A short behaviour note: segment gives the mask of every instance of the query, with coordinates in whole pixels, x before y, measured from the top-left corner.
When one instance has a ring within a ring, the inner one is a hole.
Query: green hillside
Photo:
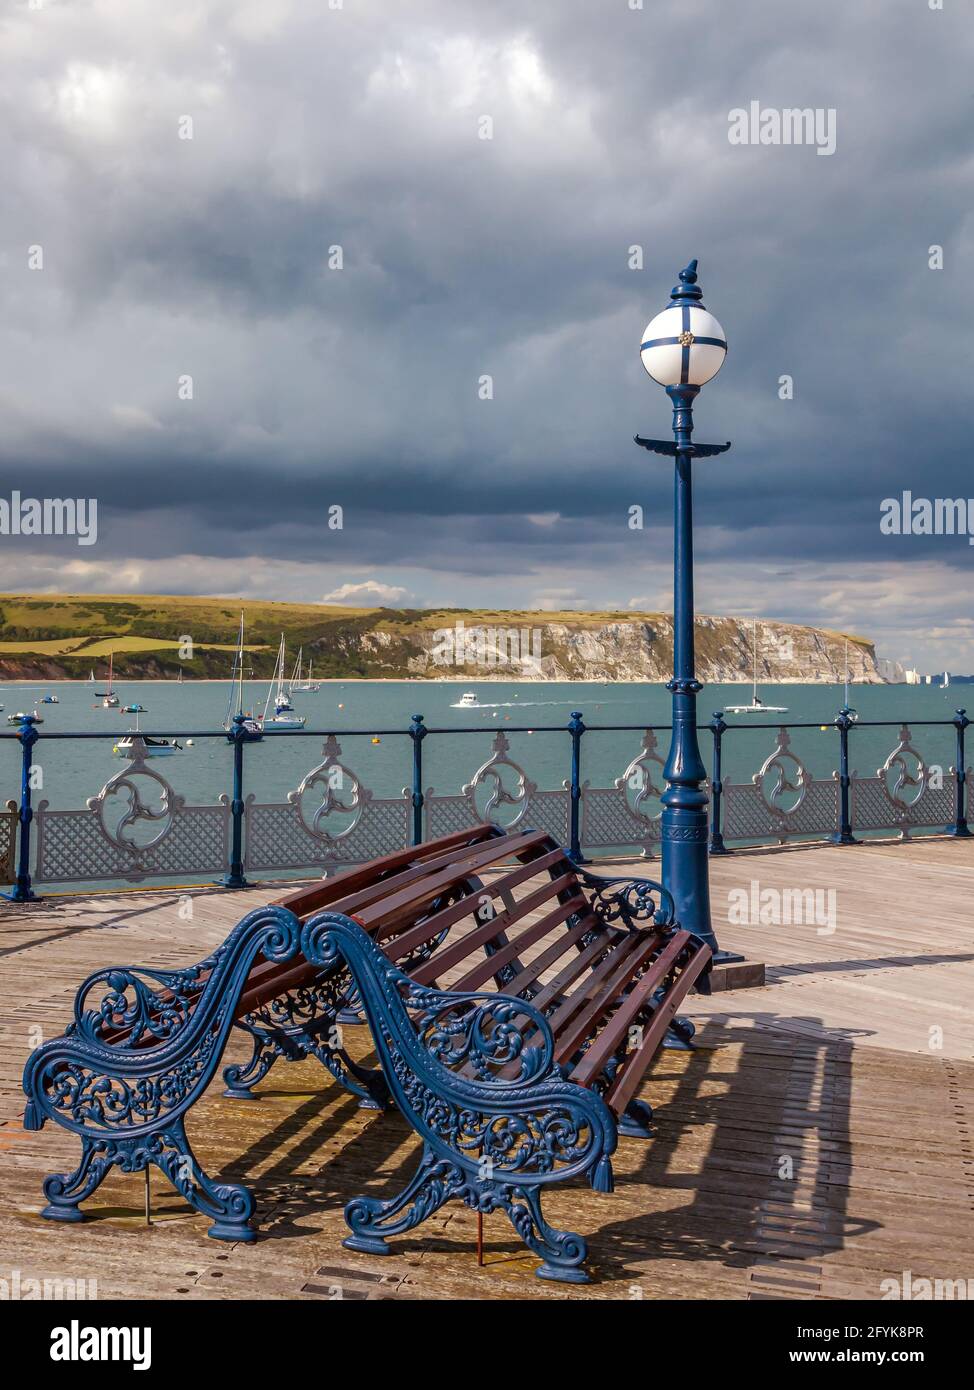
[[[241,608],[244,612],[247,674],[262,678],[271,675],[282,630],[292,658],[300,647],[320,678],[403,677],[429,672],[429,653],[435,629],[452,628],[460,620],[468,627],[544,628],[548,652],[557,652],[568,628],[575,633],[611,625],[644,626],[648,643],[655,643],[655,627],[669,625],[666,615],[630,612],[549,612],[445,609],[401,610],[174,596],[0,594],[0,679],[84,678],[91,668],[103,676],[110,652],[119,677],[175,677],[182,670],[186,678],[221,677],[229,675]],[[718,649],[738,637],[738,619],[702,619],[698,632],[698,653],[703,662],[718,658]],[[192,638],[192,657],[181,656],[180,647],[186,637]],[[871,653],[871,644],[864,638],[849,638]],[[661,660],[669,638],[660,633]],[[828,642],[839,641],[841,634],[827,633]],[[745,666],[749,637],[741,647]],[[553,635],[551,625],[563,625]]]

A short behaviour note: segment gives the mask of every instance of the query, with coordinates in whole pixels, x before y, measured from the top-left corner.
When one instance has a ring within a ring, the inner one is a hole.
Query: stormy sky
[[[729,455],[697,464],[698,609],[833,626],[875,638],[881,655],[974,672],[968,536],[882,535],[884,497],[974,498],[971,473],[972,127],[974,24],[962,0],[789,0],[355,0],[10,0],[0,19],[0,364],[0,495],[97,498],[98,544],[53,537],[0,536],[0,589],[191,593],[366,604],[665,609],[671,605],[670,464],[635,447],[632,435],[668,433],[669,401],[639,365],[639,338],[690,257],[698,257],[705,302],[725,327],[731,352],[695,408],[698,439],[734,442]],[[729,113],[749,106],[835,110],[835,146],[731,143]],[[632,506],[644,508],[644,529],[630,529]]]

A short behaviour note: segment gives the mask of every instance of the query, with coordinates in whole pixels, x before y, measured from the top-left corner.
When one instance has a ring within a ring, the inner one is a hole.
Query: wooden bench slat
[[[683,970],[677,982],[655,1014],[651,1026],[646,1030],[641,1044],[629,1057],[621,1073],[616,1078],[604,1099],[617,1114],[621,1114],[637,1090],[645,1072],[651,1062],[678,1007],[710,959],[710,951],[703,947]]]
[[[633,976],[659,945],[656,933],[648,933],[645,941],[636,936],[633,945],[626,950],[627,943],[620,943],[608,960],[594,970],[557,1010],[548,1021],[556,1035],[556,1061],[564,1063],[570,1060],[602,1017],[610,1011]]]
[[[527,914],[576,881],[573,873],[554,880],[549,880],[517,902],[514,910],[506,909],[448,946],[441,947],[432,960],[419,966],[410,976],[419,984],[428,984],[465,959],[477,949],[491,941]],[[393,944],[396,959],[400,959],[446,926],[452,925],[472,910],[471,900],[467,899],[442,910],[409,932],[397,937]],[[499,880],[484,885],[484,892],[493,896],[533,876],[539,869],[558,862],[559,854],[550,854]]]
[[[593,929],[594,917],[587,911],[582,920],[573,927],[559,934],[549,947],[525,966],[506,988],[506,992],[519,995],[539,980],[542,974],[573,948],[585,934]],[[554,991],[553,997],[583,969],[590,959],[605,951],[610,942],[603,938],[598,944],[597,951],[591,946],[575,952],[572,956],[567,972],[563,972],[563,976],[572,971],[569,978],[563,981],[562,976],[553,981]],[[543,1008],[546,1000],[537,1005]],[[542,993],[535,997],[541,1001]]]
[[[496,827],[485,822],[466,830],[454,832],[437,840],[424,842],[383,856],[365,865],[353,866],[340,872],[329,880],[286,894],[269,905],[286,907],[301,918],[354,892],[357,887],[370,885],[378,878],[386,879],[389,871],[395,871],[401,866],[429,859],[448,860],[456,847],[481,842],[487,838],[496,838]]]
[[[499,837],[486,846],[465,854],[453,866],[421,879],[354,914],[365,928],[380,920],[387,923],[406,917],[410,910],[436,897],[438,893],[469,874],[516,854],[520,854],[535,847],[548,838],[543,831],[524,831],[512,842],[509,838]]]
[[[591,1045],[572,1072],[572,1079],[581,1085],[587,1085],[598,1076],[619,1046],[634,1018],[651,1001],[652,995],[676,963],[691,938],[683,931],[676,934],[667,944],[664,950],[640,978],[630,992],[615,1010],[595,1041]]]
[[[559,904],[535,923],[529,925],[507,944],[478,964],[449,987],[461,991],[476,991],[499,970],[519,955],[521,951],[547,935],[552,929],[561,925],[572,914],[585,909],[586,903],[580,889],[578,897]],[[509,992],[508,987],[504,985],[504,992]]]

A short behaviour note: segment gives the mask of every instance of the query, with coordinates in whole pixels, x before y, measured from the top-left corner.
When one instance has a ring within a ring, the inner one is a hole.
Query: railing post
[[[242,849],[244,806],[243,795],[243,746],[247,739],[244,714],[239,713],[234,716],[232,729],[228,733],[228,738],[233,747],[233,792],[231,804],[231,847],[229,869],[223,880],[223,886],[230,888],[244,888],[250,886],[243,873]]]
[[[853,845],[859,843],[853,836],[850,815],[849,735],[849,731],[853,724],[850,708],[846,704],[840,711],[833,722],[840,735],[840,821],[838,829],[831,838],[833,843],[841,845]]]
[[[582,736],[586,730],[581,711],[572,711],[568,726],[572,744],[570,790],[570,842],[568,856],[573,863],[580,864],[584,862],[580,844],[580,800],[581,796],[580,773],[580,746]]]
[[[15,886],[12,892],[2,895],[11,901],[23,903],[38,900],[32,888],[30,870],[30,827],[33,817],[31,801],[32,785],[32,749],[40,736],[35,726],[34,716],[29,714],[23,716],[18,736],[22,746],[22,783],[18,819],[19,825],[18,848],[18,869]]]
[[[956,731],[955,806],[955,817],[953,823],[947,827],[946,833],[956,837],[969,838],[972,833],[968,825],[966,814],[966,790],[967,774],[965,756],[965,731],[972,721],[967,718],[965,709],[957,709],[953,722]]]
[[[728,727],[724,721],[722,710],[713,713],[712,721],[709,726],[713,739],[713,752],[711,790],[711,814],[709,852],[711,856],[729,854],[723,839],[721,824],[722,782],[722,736]]]
[[[424,796],[423,790],[422,743],[428,732],[423,722],[423,714],[413,714],[409,731],[413,747],[412,827],[412,845],[420,845],[423,840],[423,818]]]

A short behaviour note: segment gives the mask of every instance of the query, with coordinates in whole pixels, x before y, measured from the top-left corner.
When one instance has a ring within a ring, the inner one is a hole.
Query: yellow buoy
[[[373,737],[371,741],[373,745],[374,744],[380,744],[382,740],[378,737]]]

